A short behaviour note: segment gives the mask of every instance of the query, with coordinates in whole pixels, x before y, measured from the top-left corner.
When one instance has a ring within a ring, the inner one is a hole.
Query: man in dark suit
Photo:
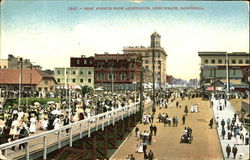
[[[229,158],[231,151],[231,146],[230,148],[229,143],[227,147],[226,146],[227,158]]]
[[[234,156],[234,160],[236,157],[236,153],[237,155],[238,150],[235,144],[233,148],[232,149],[232,151]]]
[[[68,116],[67,114],[64,120],[64,126],[68,125],[70,121],[69,117]],[[70,132],[69,131],[69,129],[66,129],[66,133]]]
[[[148,158],[149,160],[153,160],[154,159],[154,155],[151,149],[150,152],[148,154]]]

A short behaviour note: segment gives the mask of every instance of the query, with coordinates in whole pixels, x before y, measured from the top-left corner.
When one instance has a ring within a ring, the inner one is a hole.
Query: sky
[[[153,32],[158,32],[161,36],[161,45],[165,50],[167,54],[167,74],[175,77],[184,79],[199,78],[199,68],[200,59],[198,55],[198,51],[249,52],[249,10],[247,2],[233,1],[144,1],[59,1],[33,1],[21,0],[17,1],[9,0],[5,0],[1,5],[1,43],[0,58],[5,59],[11,54],[29,59],[37,65],[41,65],[45,69],[53,69],[56,67],[66,67],[70,65],[70,57],[78,57],[81,55],[92,56],[96,53],[101,54],[105,52],[114,53],[122,53],[123,47],[130,46],[150,46],[150,37]],[[98,10],[99,7],[111,7],[111,10]],[[133,10],[125,10],[129,7],[141,7]],[[179,10],[171,10],[166,7],[177,7]],[[183,9],[180,7],[191,7],[188,9]],[[85,8],[93,8],[93,10],[88,10]],[[123,8],[123,10],[117,10],[117,8]],[[143,10],[146,6],[148,10]]]

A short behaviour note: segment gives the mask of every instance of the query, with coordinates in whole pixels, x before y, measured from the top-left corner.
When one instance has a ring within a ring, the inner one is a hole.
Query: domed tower
[[[160,44],[160,40],[161,36],[156,32],[154,32],[151,36],[151,48],[161,48]]]

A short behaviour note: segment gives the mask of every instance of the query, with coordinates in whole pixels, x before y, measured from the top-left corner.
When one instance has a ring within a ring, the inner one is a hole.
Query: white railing
[[[9,156],[13,155],[14,158],[20,158],[25,156],[26,154],[26,159],[29,160],[30,154],[32,152],[36,152],[42,150],[43,150],[43,159],[46,159],[47,153],[47,148],[52,145],[56,145],[57,142],[58,144],[58,150],[59,148],[60,150],[62,141],[68,140],[69,138],[69,146],[72,147],[73,139],[73,135],[77,135],[79,134],[81,139],[83,137],[83,133],[88,132],[88,135],[90,138],[91,134],[91,129],[96,128],[96,132],[99,128],[97,127],[101,126],[102,131],[106,122],[109,126],[112,122],[113,126],[115,122],[116,121],[124,118],[124,114],[129,116],[134,113],[136,113],[139,109],[139,102],[133,104],[107,112],[73,123],[70,124],[62,127],[61,128],[43,132],[38,134],[34,135],[21,139],[16,140],[11,142],[0,145],[0,149],[4,155],[7,159],[12,159],[7,156]],[[14,146],[20,145],[21,144],[26,144],[25,151],[21,150],[14,152],[8,154],[8,149]],[[68,133],[62,134],[66,129],[69,129]],[[42,145],[41,144],[43,145],[39,147],[38,145]],[[18,153],[18,152],[22,152],[23,153]]]

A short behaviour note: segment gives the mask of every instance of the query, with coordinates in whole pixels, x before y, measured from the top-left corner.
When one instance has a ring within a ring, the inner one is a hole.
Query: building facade
[[[92,67],[70,67],[66,68],[60,67],[62,68],[55,68],[54,73],[55,80],[57,81],[57,86],[63,88],[65,85],[65,83],[67,87],[70,86],[73,88],[78,88],[81,86],[82,86],[86,85],[91,87],[94,88],[94,68]]]
[[[155,83],[158,84],[160,85],[158,86],[162,86],[166,84],[166,61],[167,55],[164,49],[164,48],[161,47],[161,42],[160,40],[161,36],[157,33],[156,32],[151,35],[151,46],[149,47],[145,47],[141,46],[137,47],[124,47],[123,52],[126,54],[130,53],[134,53],[142,56],[144,72],[144,76],[143,78],[145,83],[152,83],[153,81],[153,58],[154,60],[155,72],[154,77],[155,75]]]
[[[249,85],[250,78],[249,61],[250,63],[249,57],[249,53],[241,52],[235,52],[231,53],[223,52],[198,52],[199,57],[200,56],[201,60],[200,85],[204,87],[205,87],[215,83],[218,80],[225,84],[227,83],[227,75],[228,75],[230,82],[230,87],[240,90],[247,87],[247,85]],[[228,71],[227,68],[227,63],[228,65]],[[227,62],[228,59],[228,64]]]
[[[107,53],[103,54],[95,54],[95,61],[94,65],[95,71],[95,87],[101,87],[108,91],[123,90],[134,90],[139,89],[141,78],[141,62],[138,58],[137,54],[110,54]]]
[[[20,69],[14,69],[16,68],[12,69],[0,69],[0,88],[2,88],[6,90],[19,90],[19,85],[22,84],[22,90],[26,90],[49,91],[53,91],[55,90],[56,82],[53,76],[49,75],[42,71],[34,68],[32,69],[22,69],[22,73]],[[21,82],[21,78],[22,76],[22,80]]]

